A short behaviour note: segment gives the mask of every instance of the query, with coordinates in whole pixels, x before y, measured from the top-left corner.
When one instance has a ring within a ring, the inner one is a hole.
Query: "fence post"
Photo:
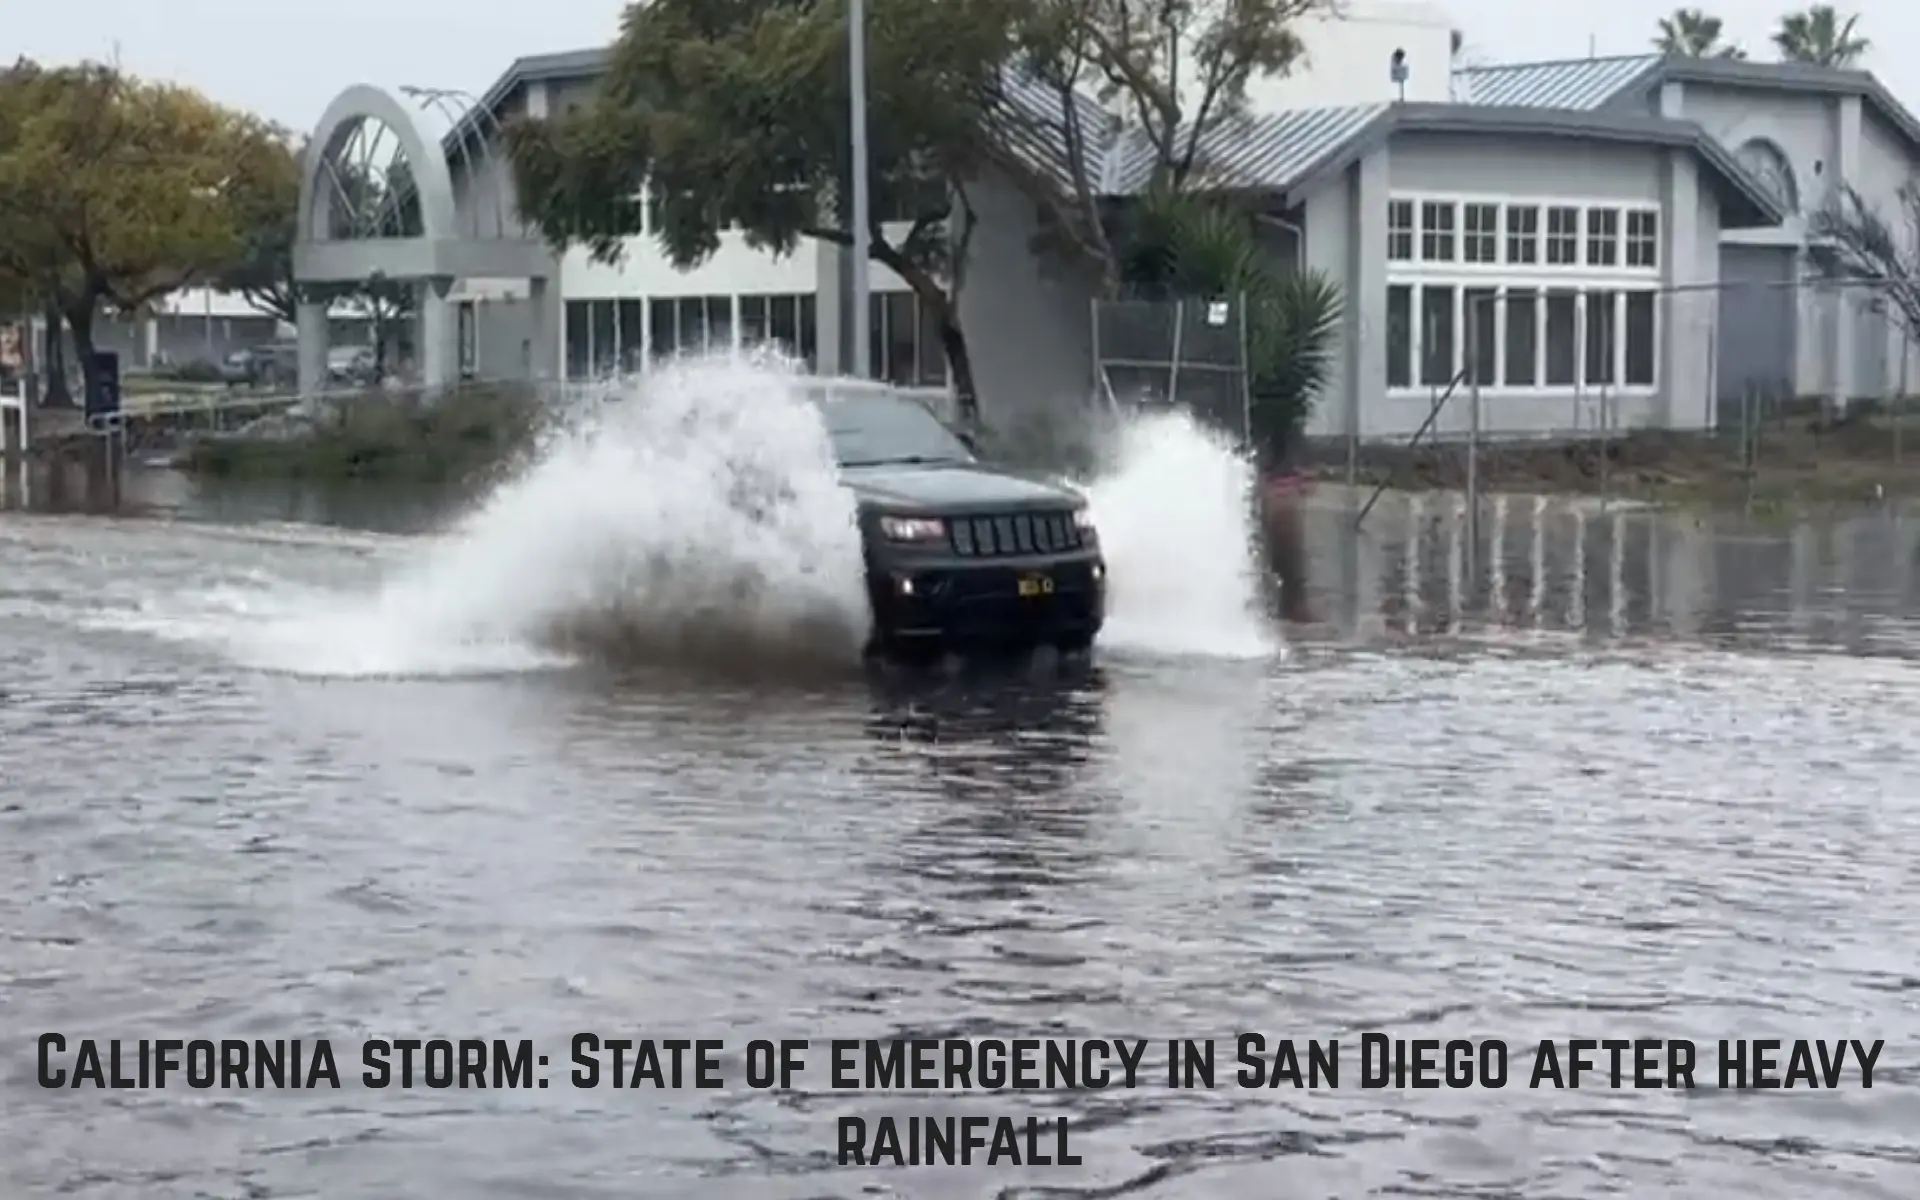
[[[1901,356],[1898,391],[1893,417],[1893,454],[1895,466],[1900,466],[1903,458],[1903,431],[1905,410],[1908,406],[1909,364],[1912,349],[1909,332],[1903,328],[1900,332],[1900,344]]]
[[[1243,424],[1243,437],[1249,454],[1256,453],[1258,448],[1252,425],[1252,400],[1250,351],[1248,341],[1248,328],[1246,294],[1242,292],[1236,296],[1238,357]]]
[[[1167,401],[1170,406],[1178,403],[1178,391],[1183,345],[1185,299],[1174,300],[1172,319],[1173,323]]]
[[[1755,406],[1755,384],[1749,379],[1743,386],[1742,394],[1741,455],[1740,461],[1744,488],[1744,508],[1750,512],[1751,508],[1757,450],[1756,440],[1757,436]]]
[[[1467,544],[1469,577],[1477,580],[1479,553],[1479,444],[1481,433],[1481,385],[1478,375],[1478,338],[1479,305],[1476,299],[1467,303],[1466,339],[1468,380],[1470,385],[1468,442],[1466,471],[1467,477]]]

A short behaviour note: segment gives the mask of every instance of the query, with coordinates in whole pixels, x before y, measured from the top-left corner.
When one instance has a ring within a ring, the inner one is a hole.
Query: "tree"
[[[1283,74],[1301,58],[1305,48],[1291,26],[1302,16],[1334,8],[1330,0],[1197,0],[1173,5],[1162,0],[1026,0],[1015,28],[1022,76],[1051,99],[1043,108],[1007,101],[991,106],[988,147],[998,150],[998,162],[1047,217],[1055,243],[1094,264],[1104,294],[1112,296],[1121,288],[1120,254],[1109,231],[1112,209],[1095,174],[1111,132],[1109,118],[1084,98],[1089,94],[1124,113],[1147,152],[1146,181],[1151,188],[1174,191],[1208,183],[1208,135],[1245,113],[1248,86],[1254,79]],[[1061,164],[1037,163],[1012,148],[1039,144],[1062,148]]]
[[[1817,272],[1828,279],[1864,285],[1872,293],[1878,306],[1888,312],[1914,340],[1920,341],[1920,248],[1897,235],[1893,225],[1852,187],[1843,184],[1832,200],[1809,216],[1808,229],[1811,261]],[[1910,230],[1920,229],[1920,182],[1908,182],[1896,193],[1901,225]]]
[[[1870,40],[1853,35],[1859,19],[1857,15],[1841,19],[1832,5],[1816,5],[1805,10],[1784,15],[1772,39],[1784,59],[1826,67],[1845,68],[1854,66],[1870,49]]]
[[[304,148],[276,130],[277,152],[263,151],[261,185],[240,214],[242,241],[241,257],[209,280],[216,289],[241,294],[256,310],[290,323],[295,322],[302,293],[293,276],[293,250],[297,232],[299,195]]]
[[[684,269],[716,251],[722,229],[738,228],[751,246],[786,255],[808,238],[850,247],[853,229],[845,197],[851,170],[846,10],[840,2],[654,0],[629,6],[596,97],[572,114],[510,123],[507,138],[521,210],[558,246],[581,242],[599,261],[617,261],[625,239],[643,231],[643,188],[651,193],[652,230],[672,262]],[[1011,0],[868,0],[867,21],[872,259],[905,280],[936,325],[963,415],[977,413],[973,371],[957,308],[974,220],[966,189],[977,171],[981,102],[1007,53]],[[899,218],[907,232],[889,232],[882,218]]]
[[[89,386],[99,371],[93,355],[93,324],[102,305],[133,312],[160,296],[228,267],[242,255],[244,215],[252,210],[281,153],[269,127],[249,116],[221,108],[187,88],[139,81],[111,67],[94,64],[48,69],[24,60],[0,74],[0,268],[58,313],[71,333]]]
[[[1664,55],[1699,58],[1745,59],[1745,51],[1736,46],[1722,43],[1723,21],[1699,9],[1681,8],[1658,22],[1659,34],[1652,40],[1655,47]]]

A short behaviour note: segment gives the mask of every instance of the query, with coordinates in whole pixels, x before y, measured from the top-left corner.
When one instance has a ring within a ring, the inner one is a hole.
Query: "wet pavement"
[[[0,1196],[30,1197],[767,1196],[1909,1197],[1920,1193],[1920,871],[1920,724],[1912,718],[1920,519],[1888,511],[1825,524],[1682,518],[1517,499],[1490,506],[1475,554],[1449,500],[1383,503],[1360,534],[1331,497],[1310,519],[1319,624],[1273,659],[1206,659],[1117,646],[1087,676],[734,682],[690,669],[508,668],[379,680],[330,672],[324,643],[308,673],[250,667],[232,635],[274,604],[360,584],[412,554],[429,514],[381,499],[382,523],[313,495],[200,495],[162,478],[131,518],[0,514]],[[812,1070],[789,1092],[575,1090],[558,1081],[571,1035],[637,1037],[1110,1036],[1221,1041],[1220,1088],[1105,1091],[892,1097],[833,1090]],[[1871,1091],[1531,1090],[1518,1060],[1504,1090],[1242,1090],[1232,1085],[1234,1033],[1353,1040],[1368,1029],[1408,1038],[1884,1038]],[[341,1091],[44,1091],[34,1085],[33,1037],[47,1029],[97,1037],[531,1037],[556,1062],[549,1090],[369,1090],[346,1060]],[[1068,1116],[1079,1167],[864,1170],[834,1164],[836,1118],[889,1114]]]

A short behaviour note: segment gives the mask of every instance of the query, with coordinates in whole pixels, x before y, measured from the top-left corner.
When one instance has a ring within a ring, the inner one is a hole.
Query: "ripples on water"
[[[338,588],[407,553],[405,541],[304,529],[225,530],[19,517],[0,523],[0,1057],[0,1193],[9,1196],[945,1196],[1912,1197],[1920,1180],[1914,847],[1920,846],[1911,648],[1915,526],[1882,516],[1823,533],[1724,528],[1508,507],[1477,573],[1432,507],[1378,512],[1361,538],[1339,512],[1314,518],[1323,629],[1274,662],[1112,655],[1083,680],[736,687],[692,674],[543,671],[438,681],[314,679],[242,669],[217,637],[263,590]],[[1880,1037],[1887,1043],[1872,1092],[1164,1092],[886,1099],[838,1093],[366,1092],[350,1063],[340,1093],[43,1093],[32,1087],[31,1034],[53,1027],[105,1034],[536,1036],[558,1063],[572,1031],[728,1037],[929,1034],[1395,1036]],[[1081,1169],[845,1171],[829,1163],[836,1116],[890,1111],[1072,1113]],[[197,635],[161,639],[138,622],[144,597],[203,597]]]

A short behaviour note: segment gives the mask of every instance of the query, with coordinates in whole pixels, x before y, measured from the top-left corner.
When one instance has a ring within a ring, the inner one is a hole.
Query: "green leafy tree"
[[[1737,46],[1722,42],[1724,26],[1722,19],[1699,9],[1682,8],[1659,20],[1657,36],[1653,40],[1654,47],[1664,55],[1699,58],[1745,59],[1745,52]]]
[[[1339,287],[1319,271],[1284,269],[1261,242],[1253,215],[1227,202],[1161,187],[1141,200],[1132,214],[1123,239],[1122,279],[1135,293],[1160,298],[1237,298],[1245,304],[1247,315],[1246,365],[1251,401],[1249,438],[1262,463],[1280,463],[1296,444],[1319,393],[1329,378],[1338,344],[1342,305]]]
[[[1336,9],[1330,0],[1196,0],[1172,5],[1161,0],[1025,0],[1015,26],[1019,66],[1053,101],[1041,107],[1001,103],[990,109],[989,146],[1002,148],[998,161],[1047,217],[1050,242],[1094,264],[1104,295],[1116,295],[1122,287],[1122,254],[1111,232],[1114,209],[1096,178],[1107,118],[1079,98],[1091,95],[1135,126],[1148,154],[1147,174],[1153,187],[1175,192],[1207,185],[1210,166],[1206,154],[1209,134],[1246,112],[1248,87],[1254,80],[1286,74],[1302,57],[1305,49],[1293,26],[1302,16]],[[1003,149],[1038,143],[1063,148],[1061,168]]]
[[[1805,10],[1784,15],[1772,39],[1784,59],[1826,67],[1845,68],[1854,66],[1871,48],[1870,40],[1854,35],[1859,19],[1857,15],[1842,19],[1832,5],[1816,5]]]
[[[653,233],[673,263],[688,268],[715,253],[721,231],[737,227],[751,246],[786,255],[808,238],[850,247],[854,233],[844,196],[851,171],[846,8],[836,0],[653,0],[629,7],[595,98],[570,114],[511,123],[507,134],[521,210],[557,245],[581,243],[602,262],[618,260],[625,239],[643,231],[643,188],[652,192]],[[867,29],[871,258],[906,281],[937,328],[962,412],[971,418],[976,406],[973,372],[957,306],[973,224],[967,189],[978,171],[980,105],[1007,54],[1010,0],[869,0]]]
[[[99,63],[48,69],[24,60],[0,74],[0,270],[59,314],[70,332],[89,384],[95,373],[93,329],[102,307],[137,312],[153,299],[223,270],[243,256],[245,221],[283,152],[270,127],[247,115],[221,108],[189,89],[140,81]]]
[[[241,252],[238,259],[210,279],[212,287],[241,295],[254,309],[290,323],[296,321],[302,290],[294,281],[293,250],[297,233],[299,193],[304,150],[293,139],[282,136],[276,138],[277,152],[263,149],[261,183],[241,214]]]

